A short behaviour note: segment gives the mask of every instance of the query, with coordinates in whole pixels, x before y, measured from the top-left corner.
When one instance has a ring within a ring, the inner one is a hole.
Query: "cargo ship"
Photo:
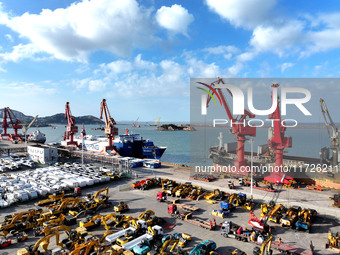
[[[299,183],[303,183],[311,185],[318,185],[326,187],[340,189],[340,170],[338,166],[332,167],[329,165],[332,160],[327,152],[325,157],[324,153],[322,153],[320,158],[301,157],[297,156],[283,155],[283,166],[285,166],[284,170]],[[223,144],[221,133],[219,138],[220,144],[209,148],[209,158],[211,158],[213,162],[214,171],[229,174],[235,177],[250,177],[250,170],[246,171],[235,171],[234,163],[237,158],[237,143],[227,143]],[[257,151],[253,152],[253,159],[251,159],[251,152],[245,151],[244,156],[248,169],[253,165],[255,170],[254,179],[263,179],[266,175],[267,177],[275,165],[275,155],[270,150],[267,145],[258,146]]]
[[[112,142],[115,150],[110,152],[114,154],[117,153],[121,156],[150,159],[155,159],[159,160],[162,156],[166,149],[166,147],[159,147],[154,145],[153,141],[147,139],[143,139],[140,134],[129,134],[127,130],[125,134],[115,136]],[[83,141],[84,142],[83,147],[85,150],[98,153],[105,153],[105,148],[108,144],[108,140],[107,136],[103,135],[93,136],[95,135],[85,135],[84,138],[81,135],[74,138],[74,139],[78,144],[81,149]]]

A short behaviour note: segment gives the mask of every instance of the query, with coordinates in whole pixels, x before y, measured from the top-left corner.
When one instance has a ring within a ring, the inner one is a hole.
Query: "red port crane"
[[[65,109],[65,119],[67,119],[68,123],[64,137],[64,140],[68,140],[67,143],[67,145],[73,145],[77,146],[78,145],[77,141],[74,141],[74,134],[78,132],[78,126],[76,126],[76,121],[74,117],[72,115],[71,110],[69,104],[69,102],[66,102]]]
[[[234,165],[238,171],[242,167],[246,166],[246,161],[244,157],[244,145],[246,140],[246,136],[256,137],[256,127],[248,126],[246,122],[246,117],[253,118],[256,116],[250,113],[249,111],[245,110],[243,115],[234,117],[230,110],[222,91],[220,87],[215,89],[215,84],[220,84],[220,83],[224,84],[223,79],[220,78],[209,85],[201,82],[197,82],[209,88],[209,92],[213,95],[215,94],[219,97],[221,101],[220,101],[224,108],[226,112],[232,127],[231,132],[236,135],[237,145],[237,158],[234,162]],[[207,106],[208,106],[212,96],[208,95],[207,102]],[[232,94],[228,89],[229,95],[233,96]]]
[[[138,117],[134,123],[133,122],[132,127],[138,127],[140,126],[136,123],[138,123],[139,117]]]
[[[274,171],[268,176],[263,179],[270,182],[288,184],[290,185],[293,178],[288,176],[284,176],[282,171],[283,161],[283,157],[284,149],[292,147],[292,137],[285,137],[286,127],[282,125],[280,110],[280,101],[278,96],[277,101],[277,106],[274,112],[268,118],[273,120],[273,134],[271,138],[269,138],[267,142],[269,147],[275,150],[275,166]],[[279,84],[273,84],[272,87],[273,89],[279,87]],[[272,105],[274,100],[272,91]]]
[[[116,124],[115,120],[111,117],[108,107],[106,103],[106,99],[103,99],[101,103],[100,114],[100,119],[104,118],[103,117],[103,112],[104,114],[105,120],[105,124],[106,124],[104,133],[107,134],[108,140],[108,146],[104,148],[106,152],[111,152],[112,150],[115,151],[115,148],[112,143],[114,136],[118,135],[118,128],[114,127],[115,123]]]
[[[21,121],[17,118],[15,116],[11,109],[9,107],[5,107],[4,110],[3,122],[2,126],[4,130],[0,137],[2,139],[6,138],[13,141],[16,139],[18,140],[22,140],[21,137],[22,136],[18,134],[18,129],[22,129],[22,125],[20,125]],[[14,131],[14,134],[9,134],[7,133],[7,129],[9,126],[8,122],[7,121],[7,117],[10,119],[11,125]],[[15,119],[15,123],[14,121]]]

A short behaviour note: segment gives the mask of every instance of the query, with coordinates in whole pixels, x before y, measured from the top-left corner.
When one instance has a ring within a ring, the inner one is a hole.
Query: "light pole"
[[[253,199],[253,150],[254,140],[252,137],[249,141],[249,142],[251,146],[251,199]]]

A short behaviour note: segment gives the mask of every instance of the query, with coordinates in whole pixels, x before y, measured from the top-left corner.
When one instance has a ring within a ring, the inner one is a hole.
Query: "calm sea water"
[[[120,134],[125,133],[125,128],[128,128],[130,132],[140,134],[143,138],[153,140],[156,146],[166,146],[167,148],[162,158],[162,162],[167,162],[179,164],[187,164],[204,165],[211,165],[212,161],[208,157],[209,153],[208,151],[209,147],[219,144],[218,136],[221,131],[223,134],[223,143],[234,142],[234,136],[230,134],[226,128],[198,127],[196,131],[158,131],[155,127],[149,126],[142,126],[139,128],[134,128],[129,125],[117,125]],[[319,158],[319,152],[321,147],[328,146],[330,143],[326,129],[311,128],[301,129],[288,129],[285,136],[292,136],[293,140],[293,147],[286,149],[288,155],[292,155]],[[47,135],[47,143],[52,142],[60,142],[65,131],[65,126],[59,124],[55,130],[50,127],[42,127],[38,129]],[[257,135],[254,139],[254,151],[257,151],[257,146],[266,143],[269,131],[265,128],[257,128]],[[97,130],[93,130],[97,125],[87,125],[85,128],[87,134],[102,135],[104,131]],[[246,150],[251,151],[250,143],[246,141]],[[29,133],[33,132],[37,128],[30,128]],[[79,130],[81,129],[80,125]]]

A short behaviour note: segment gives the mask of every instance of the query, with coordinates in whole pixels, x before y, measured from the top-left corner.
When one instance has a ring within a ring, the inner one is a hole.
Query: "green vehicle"
[[[210,254],[210,252],[214,251],[217,247],[216,243],[215,242],[210,240],[207,240],[197,245],[189,254],[190,255],[206,255]]]

